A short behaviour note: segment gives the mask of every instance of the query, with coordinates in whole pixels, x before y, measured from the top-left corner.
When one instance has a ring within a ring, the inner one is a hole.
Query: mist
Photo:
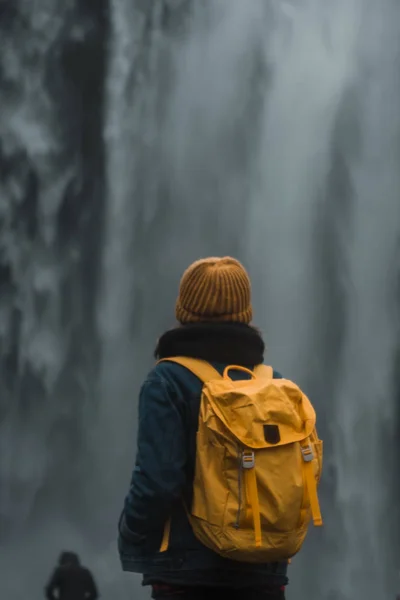
[[[317,409],[319,434],[325,443],[321,502],[325,525],[321,531],[311,529],[305,546],[290,566],[288,598],[330,600],[393,598],[399,590],[398,396],[399,392],[400,86],[400,8],[395,0],[210,0],[37,0],[3,0],[0,7],[0,566],[0,597],[5,600],[39,599],[61,549],[75,550],[92,570],[104,599],[149,598],[138,576],[121,572],[116,549],[116,526],[135,457],[137,391],[152,363],[156,339],[174,323],[174,304],[181,272],[192,260],[209,255],[232,255],[242,260],[252,277],[255,323],[263,332],[268,349],[266,361],[303,388]]]

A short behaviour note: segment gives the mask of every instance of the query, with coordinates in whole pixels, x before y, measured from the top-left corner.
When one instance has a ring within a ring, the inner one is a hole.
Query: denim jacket
[[[163,362],[156,365],[146,378],[141,390],[139,400],[139,417],[136,461],[129,489],[119,523],[119,553],[123,570],[144,574],[144,583],[162,582],[180,584],[196,581],[209,585],[243,586],[274,585],[280,586],[287,583],[287,562],[260,564],[241,563],[223,558],[204,546],[194,535],[185,511],[183,498],[187,506],[191,504],[196,448],[196,435],[202,387],[202,382],[183,366],[170,362]],[[159,552],[165,524],[171,517],[171,526],[169,546],[167,552]],[[249,376],[245,373],[232,370],[230,377],[243,380]],[[212,365],[221,373],[229,362],[221,363],[213,361]],[[282,377],[275,370],[274,378]]]

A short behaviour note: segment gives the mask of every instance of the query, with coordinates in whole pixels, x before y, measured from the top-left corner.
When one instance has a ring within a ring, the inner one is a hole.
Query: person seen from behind
[[[152,599],[202,600],[225,597],[230,600],[284,600],[289,559],[301,549],[310,521],[322,525],[317,493],[322,465],[322,443],[316,434],[314,409],[298,386],[264,364],[265,345],[260,333],[252,324],[251,284],[245,268],[237,259],[212,257],[195,261],[183,275],[176,304],[177,327],[168,331],[159,339],[155,353],[157,363],[145,379],[140,392],[136,461],[129,490],[119,522],[119,552],[123,570],[143,574],[143,586],[151,586]]]
[[[99,596],[92,574],[89,570],[81,565],[78,555],[73,552],[66,551],[61,553],[58,564],[53,573],[45,589],[45,593],[47,600],[96,600]]]

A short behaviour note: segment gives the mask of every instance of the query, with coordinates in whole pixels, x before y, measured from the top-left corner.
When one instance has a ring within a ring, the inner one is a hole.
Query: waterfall
[[[101,0],[97,4],[97,12],[90,14],[89,1],[83,6],[70,2],[31,2],[3,0],[0,9],[0,99],[1,105],[0,130],[0,395],[0,569],[3,575],[0,590],[1,597],[14,600],[30,595],[41,599],[45,581],[59,552],[65,546],[82,546],[82,525],[88,518],[85,502],[87,434],[94,410],[98,342],[93,320],[103,207],[102,101],[104,78],[103,40],[106,29]]]
[[[358,2],[337,2],[328,7],[326,3],[308,2],[297,12],[293,6],[290,42],[275,29],[272,84],[265,98],[255,198],[250,231],[256,231],[256,244],[250,247],[254,276],[266,272],[260,283],[259,314],[263,310],[271,352],[285,372],[316,387],[315,405],[328,421],[324,434],[328,461],[335,469],[337,480],[334,501],[337,515],[334,521],[330,513],[333,498],[326,498],[326,535],[332,538],[314,564],[323,578],[315,590],[316,597],[352,597],[368,598],[393,596],[393,562],[390,513],[394,503],[394,490],[384,466],[393,466],[389,448],[394,446],[395,391],[394,362],[398,342],[397,269],[399,222],[399,176],[394,164],[399,151],[394,148],[399,131],[399,92],[395,72],[399,57],[397,11],[393,3],[385,3],[377,9]],[[335,267],[345,301],[339,312],[326,295],[332,275],[317,267],[326,242],[318,233],[322,213],[329,211],[332,226],[336,227],[337,245],[345,243]],[[342,156],[350,186],[348,223],[334,211],[342,211],[343,199],[332,191],[326,196],[326,179],[332,164],[332,148]],[[336,356],[323,349],[331,343],[330,320],[343,329],[341,345]],[[309,587],[306,555],[299,556],[299,569],[304,570],[304,595]],[[338,130],[346,113],[348,131]],[[329,385],[333,370],[335,382]]]
[[[398,590],[396,574],[399,545],[395,533],[399,523],[396,449],[399,339],[398,279],[400,222],[400,85],[398,80],[400,16],[396,0],[164,0],[40,1],[4,0],[0,10],[0,103],[0,544],[1,596],[8,600],[42,597],[42,588],[59,551],[71,546],[93,570],[103,595],[123,600],[132,596],[147,597],[138,577],[119,572],[114,530],[134,459],[136,398],[140,382],[151,365],[156,336],[174,324],[173,306],[180,274],[187,264],[200,256],[232,254],[244,261],[252,276],[256,323],[264,332],[271,364],[304,387],[317,409],[320,435],[325,440],[325,463],[320,495],[326,527],[310,532],[306,545],[290,566],[288,598],[330,600],[392,598]]]

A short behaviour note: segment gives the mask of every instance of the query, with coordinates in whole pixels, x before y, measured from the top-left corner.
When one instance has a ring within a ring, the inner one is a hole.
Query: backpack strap
[[[200,379],[203,383],[217,379],[222,379],[222,375],[213,367],[207,362],[199,359],[195,359],[187,357],[172,357],[159,360],[157,364],[164,362],[172,362],[181,365],[187,369]],[[170,516],[165,524],[161,545],[159,551],[161,553],[168,551],[171,529],[171,518]],[[184,502],[184,505],[190,522],[190,515]]]
[[[181,365],[186,368],[190,371],[196,376],[204,383],[213,380],[218,379],[222,379],[222,375],[210,364],[203,360],[186,357],[172,357],[170,358],[161,359],[157,364],[163,362],[173,362]]]
[[[273,377],[273,367],[262,364],[258,364],[254,369],[254,372],[256,376],[264,379],[272,379]]]
[[[317,483],[315,478],[313,462],[314,455],[310,438],[307,438],[300,442],[301,450],[303,457],[303,466],[305,478],[305,481],[309,497],[311,511],[313,522],[315,526],[322,526],[323,524],[320,507],[317,490]]]
[[[166,552],[168,550],[169,546],[171,527],[171,517],[169,517],[166,522],[164,528],[163,535],[159,552],[162,553]]]

